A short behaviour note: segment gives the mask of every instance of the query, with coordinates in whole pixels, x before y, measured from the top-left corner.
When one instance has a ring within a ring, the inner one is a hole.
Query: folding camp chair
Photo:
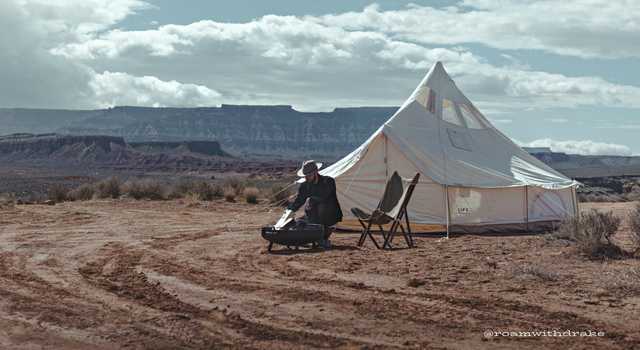
[[[420,176],[419,172],[416,174],[407,188],[403,190],[402,180],[398,174],[394,172],[386,184],[384,194],[378,206],[373,212],[369,214],[358,208],[352,208],[351,211],[359,221],[363,228],[362,233],[358,242],[358,246],[362,246],[368,236],[377,248],[381,248],[373,236],[371,230],[373,225],[378,226],[384,240],[382,248],[391,248],[391,244],[394,236],[399,227],[409,248],[414,246],[412,234],[406,208],[410,200]],[[391,223],[389,231],[385,233],[383,225]],[[406,223],[406,231],[402,223],[403,218]]]

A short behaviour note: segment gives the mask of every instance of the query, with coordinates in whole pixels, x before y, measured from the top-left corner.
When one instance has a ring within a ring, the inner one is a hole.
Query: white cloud
[[[590,155],[612,155],[629,156],[633,154],[630,148],[624,145],[611,143],[597,142],[589,140],[575,140],[559,141],[550,139],[541,139],[526,143],[519,142],[520,146],[531,147],[548,147],[555,152],[561,152],[569,154]]]
[[[118,72],[114,73],[106,71],[101,74],[96,74],[89,84],[95,96],[97,104],[102,107],[112,107],[118,105],[138,105],[159,107],[164,106],[210,106],[219,104],[220,93],[204,86],[192,84],[183,84],[176,81],[163,81],[155,77],[149,76],[137,77]]]
[[[544,120],[554,123],[560,124],[564,123],[567,123],[569,120],[565,118],[548,118]]]
[[[123,19],[139,10],[146,9],[152,7],[147,2],[139,0],[14,0],[7,0],[18,6],[27,15],[32,26],[46,33],[48,37],[69,40],[87,37],[96,32],[106,30]]]
[[[310,107],[305,101],[311,95],[316,106],[337,105],[340,96],[349,101],[370,100],[369,104],[399,104],[408,92],[396,89],[390,93],[388,86],[404,86],[408,90],[433,63],[440,59],[465,91],[479,100],[502,98],[507,105],[543,108],[591,105],[640,108],[640,87],[615,84],[598,77],[575,77],[530,70],[527,66],[514,62],[502,67],[496,66],[462,48],[439,48],[402,40],[383,32],[387,26],[382,16],[395,16],[393,12],[381,12],[375,7],[368,7],[363,12],[347,14],[343,16],[301,17],[269,15],[247,23],[224,23],[212,21],[201,21],[186,25],[165,25],[153,30],[137,31],[112,30],[89,39],[64,44],[52,49],[53,53],[103,69],[132,70],[132,74],[151,74],[166,79],[185,79],[222,90],[228,90],[230,98],[250,104],[247,86],[255,93],[271,92],[274,102],[292,103]],[[175,65],[185,67],[177,75],[170,75],[169,59]],[[364,24],[381,20],[380,28],[370,28]],[[420,11],[424,8],[413,7],[402,12]],[[146,62],[138,68],[130,62]],[[239,75],[220,79],[221,75],[229,76],[233,72]],[[355,26],[364,30],[351,30]]]
[[[511,119],[496,119],[490,118],[490,121],[495,124],[510,124],[514,121]]]
[[[54,30],[54,25],[45,24],[55,22],[56,12],[48,14],[46,18],[34,17],[32,12],[27,11],[26,6],[33,3],[30,2],[7,0],[0,2],[0,106],[7,107],[63,107],[76,106],[82,99],[87,86],[87,81],[90,77],[90,72],[84,65],[59,57],[50,55],[47,48],[57,44],[67,36]]]
[[[604,122],[600,125],[595,126],[596,128],[601,129],[612,129],[631,130],[639,130],[640,128],[640,124],[634,123],[618,123]]]
[[[558,54],[582,57],[604,57],[608,58],[631,57],[640,57],[640,21],[640,3],[636,1],[616,1],[596,0],[561,2],[552,0],[532,1],[504,0],[500,1],[473,0],[444,8],[413,5],[401,10],[383,11],[376,5],[368,6],[365,11],[323,16],[316,20],[333,26],[357,30],[378,30],[399,39],[428,44],[450,44],[478,43],[500,49],[530,49],[542,50]]]
[[[9,0],[8,5],[15,11],[0,17],[6,24],[0,39],[9,50],[0,51],[0,59],[8,64],[0,72],[10,77],[6,95],[0,94],[0,105],[93,107],[120,101],[136,101],[153,103],[200,104],[208,98],[198,99],[187,93],[182,100],[170,99],[160,90],[143,89],[148,98],[127,96],[125,90],[95,89],[96,82],[106,78],[93,72],[119,72],[130,77],[155,77],[159,81],[198,86],[215,92],[228,103],[286,103],[308,110],[328,109],[334,106],[372,105],[399,105],[431,65],[440,59],[465,93],[480,106],[490,106],[489,114],[556,107],[599,106],[640,108],[640,87],[616,84],[596,76],[572,77],[533,70],[507,53],[501,53],[508,65],[496,66],[466,48],[451,46],[477,41],[493,47],[514,49],[521,46],[544,50],[573,50],[578,48],[563,44],[555,48],[540,38],[542,20],[546,26],[550,16],[534,16],[551,7],[551,2],[504,2],[499,6],[477,1],[446,8],[435,8],[413,5],[398,11],[382,11],[376,6],[367,7],[363,11],[327,16],[267,16],[244,23],[228,23],[201,21],[185,25],[164,25],[152,30],[130,31],[113,28],[120,20],[151,5],[139,0],[62,0],[54,2],[42,0]],[[597,6],[595,2],[587,6],[582,3],[573,7],[557,3],[558,19],[579,17]],[[628,30],[635,30],[626,19],[636,10],[632,5],[617,23]],[[8,57],[18,46],[12,32],[25,33],[21,51]],[[608,20],[592,15],[576,21],[581,25]],[[552,23],[545,27],[553,35],[559,27]],[[602,14],[618,5],[606,3]],[[587,53],[590,45],[578,47]],[[109,91],[96,97],[95,91]],[[19,81],[32,76],[33,80]],[[530,28],[524,32],[519,26]]]
[[[33,0],[11,0],[0,2],[0,62],[0,107],[81,108],[93,108],[117,105],[186,106],[214,105],[219,103],[220,93],[205,86],[178,82],[174,79],[162,80],[149,74],[136,76],[125,73],[112,73],[107,70],[101,74],[97,74],[94,69],[73,57],[50,54],[61,44],[68,42],[82,42],[95,38],[98,33],[118,33],[107,29],[138,10],[148,8],[149,4],[138,0],[61,0],[57,1]]]

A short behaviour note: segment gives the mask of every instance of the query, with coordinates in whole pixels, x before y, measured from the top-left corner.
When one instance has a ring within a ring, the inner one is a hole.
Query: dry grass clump
[[[525,265],[523,266],[517,266],[512,269],[511,273],[515,278],[524,279],[535,279],[547,282],[553,282],[559,280],[560,275],[552,271],[547,270],[539,266],[529,265]]]
[[[114,199],[119,198],[122,192],[121,189],[121,184],[120,180],[116,177],[111,177],[97,183],[96,188],[97,197],[102,199],[107,198],[112,198]]]
[[[622,202],[626,199],[622,196],[614,194],[600,193],[579,193],[578,196],[578,201],[581,202]]]
[[[202,182],[198,183],[196,187],[194,192],[200,200],[206,201],[210,201],[214,199],[224,197],[224,192],[221,186],[208,183],[209,182]]]
[[[225,191],[229,188],[233,189],[233,192],[234,190],[236,196],[241,195],[246,187],[247,187],[247,181],[241,179],[237,177],[228,177],[230,178],[226,178],[223,184],[223,189],[224,187]]]
[[[72,200],[83,201],[89,200],[93,199],[94,195],[95,195],[96,191],[93,185],[91,184],[83,184],[69,192],[69,196]]]
[[[156,200],[163,200],[167,198],[167,190],[165,186],[160,182],[156,180],[148,179],[143,180],[139,180],[129,181],[123,186],[123,192],[133,198],[137,200],[143,199]]]
[[[564,221],[555,233],[555,237],[568,239],[577,243],[579,250],[589,258],[618,258],[624,255],[624,251],[611,240],[617,231],[620,224],[621,220],[611,212],[598,212],[595,209]]]
[[[48,188],[47,195],[47,199],[56,203],[58,203],[66,201],[70,199],[69,194],[69,190],[65,187],[62,185],[58,184],[54,184]]]
[[[246,187],[243,191],[243,195],[247,203],[252,204],[257,204],[258,202],[258,197],[260,193],[260,191],[255,187]]]
[[[236,190],[232,187],[225,187],[223,191],[224,199],[228,202],[235,202],[236,192]]]
[[[633,185],[630,190],[624,194],[625,199],[628,201],[640,201],[640,186],[636,185]]]
[[[627,295],[627,294],[636,295],[640,294],[640,267],[631,267],[622,271],[618,271],[605,274],[603,280],[604,288],[616,294],[620,294]]]
[[[633,210],[630,212],[628,217],[631,234],[631,238],[634,244],[636,249],[635,254],[640,253],[640,204],[636,204]]]
[[[223,197],[223,190],[221,186],[204,181],[198,181],[186,180],[175,185],[169,197],[174,199],[177,198],[189,198],[197,200],[208,201]]]
[[[0,210],[3,209],[12,209],[16,206],[16,201],[15,197],[11,194],[0,194]]]
[[[173,199],[186,198],[188,194],[192,193],[196,183],[190,180],[180,180],[180,181],[172,185],[168,195],[168,199]]]

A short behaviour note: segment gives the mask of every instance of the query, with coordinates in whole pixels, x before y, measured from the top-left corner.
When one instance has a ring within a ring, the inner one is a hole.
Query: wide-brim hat
[[[300,177],[304,177],[314,172],[319,170],[322,166],[324,164],[320,162],[316,162],[313,160],[309,160],[304,162],[301,168],[297,171],[297,175]]]

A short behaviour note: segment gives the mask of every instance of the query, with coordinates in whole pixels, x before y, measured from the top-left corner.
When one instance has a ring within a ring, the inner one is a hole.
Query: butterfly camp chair
[[[383,196],[375,210],[371,213],[367,213],[359,208],[352,208],[351,210],[362,226],[363,230],[358,242],[358,246],[362,246],[368,236],[377,248],[382,249],[372,234],[372,225],[378,226],[384,240],[382,248],[391,248],[391,243],[399,227],[404,237],[408,247],[414,247],[414,244],[406,208],[412,196],[414,190],[419,180],[420,174],[416,173],[412,180],[407,187],[403,189],[402,178],[395,171],[387,182]],[[382,225],[391,224],[389,229],[386,233]],[[406,225],[406,231],[402,223],[404,218]]]

